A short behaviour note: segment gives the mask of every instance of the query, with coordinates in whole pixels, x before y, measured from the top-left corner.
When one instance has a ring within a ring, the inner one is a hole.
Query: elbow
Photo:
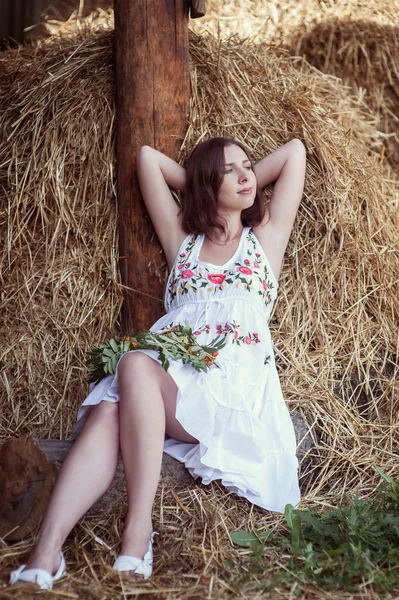
[[[150,158],[153,153],[153,148],[147,145],[142,145],[137,152],[136,157],[136,164],[138,165],[147,160]]]
[[[144,145],[140,147],[137,153],[137,156],[141,156],[149,154],[153,150],[150,146],[146,145]]]

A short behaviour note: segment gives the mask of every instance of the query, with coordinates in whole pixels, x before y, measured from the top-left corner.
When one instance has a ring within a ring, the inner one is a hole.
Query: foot
[[[123,556],[127,555],[143,560],[149,549],[149,544],[153,531],[151,522],[150,525],[146,527],[140,527],[134,526],[126,527],[122,537],[121,548],[119,556]],[[120,571],[132,581],[141,581],[144,579],[144,575],[136,573],[133,571]]]
[[[17,583],[24,585],[33,583],[43,589],[52,589],[53,583],[62,577],[65,573],[65,559],[61,551],[53,553],[50,556],[42,551],[36,549],[27,564],[23,564],[17,569],[11,572],[10,577],[10,584],[13,585]]]
[[[55,548],[51,551],[47,550],[43,550],[35,548],[28,561],[23,571],[35,568],[42,569],[49,572],[53,576],[55,575],[60,565],[61,548]]]

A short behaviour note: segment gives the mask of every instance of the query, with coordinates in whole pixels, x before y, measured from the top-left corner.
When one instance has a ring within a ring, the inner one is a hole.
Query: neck
[[[209,236],[207,235],[208,239],[212,242],[219,245],[227,245],[236,241],[240,238],[244,227],[241,222],[234,227],[230,227],[228,226],[226,235],[223,237],[221,237],[219,232],[219,234],[215,233],[220,231],[215,229]]]

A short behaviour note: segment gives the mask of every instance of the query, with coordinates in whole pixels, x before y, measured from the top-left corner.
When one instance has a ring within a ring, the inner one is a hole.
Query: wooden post
[[[149,327],[161,316],[162,302],[163,287],[149,266],[155,250],[160,248],[157,238],[151,241],[154,231],[140,194],[135,168],[136,153],[142,145],[147,144],[174,158],[180,148],[187,125],[189,94],[188,29],[188,5],[186,0],[115,0],[116,101],[117,113],[117,186],[119,217],[119,243],[122,284],[136,291],[126,290],[124,305],[122,311],[122,334],[128,333],[133,327],[136,332]]]

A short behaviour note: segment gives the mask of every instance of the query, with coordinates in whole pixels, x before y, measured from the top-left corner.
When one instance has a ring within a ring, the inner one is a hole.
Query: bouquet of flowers
[[[89,383],[97,383],[108,375],[115,373],[117,362],[122,355],[130,350],[141,349],[153,350],[157,351],[163,368],[167,371],[170,365],[169,360],[176,360],[181,359],[184,364],[190,364],[198,371],[205,371],[215,363],[219,350],[225,346],[226,342],[225,335],[218,335],[206,346],[198,344],[192,330],[189,326],[179,324],[174,326],[170,326],[158,332],[152,332],[148,330],[144,330],[135,335],[133,332],[128,336],[110,339],[104,344],[92,346],[88,363]]]

